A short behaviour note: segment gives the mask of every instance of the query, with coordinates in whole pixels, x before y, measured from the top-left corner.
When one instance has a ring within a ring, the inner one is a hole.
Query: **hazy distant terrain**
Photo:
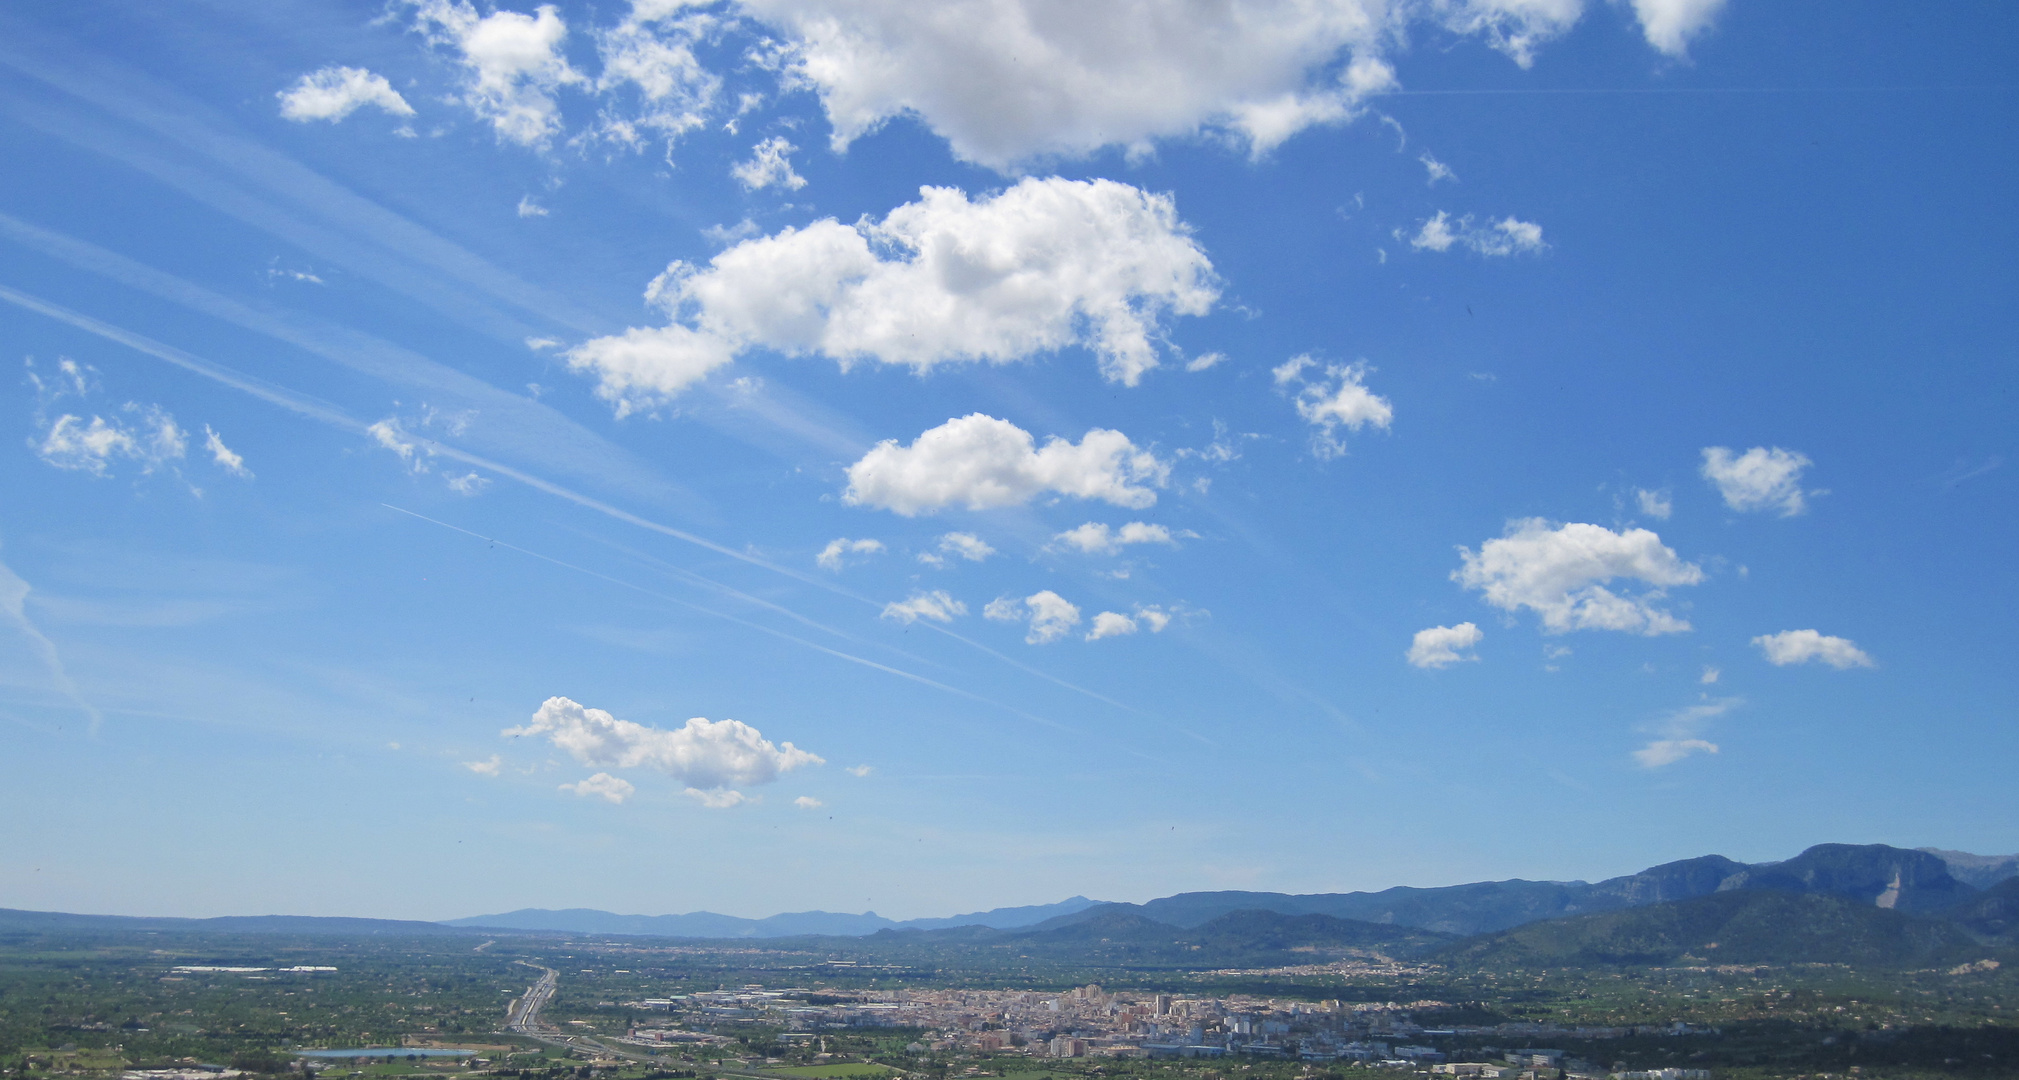
[[[1510,880],[1431,888],[1396,887],[1376,892],[1316,894],[1229,891],[1182,893],[1141,903],[1103,905],[1132,910],[1157,923],[1190,929],[1243,909],[1381,923],[1463,936],[1507,929],[1537,921],[1688,899],[1736,889],[1828,894],[1902,911],[1937,911],[1964,901],[1977,891],[2019,875],[2019,856],[1987,856],[1871,845],[1824,844],[1779,863],[1746,864],[1715,855],[1674,862],[1598,883]],[[750,919],[704,912],[665,916],[617,915],[588,909],[528,910],[451,920],[446,925],[587,933],[713,938],[867,935],[884,930],[925,930],[974,925],[1004,930],[1037,925],[1095,907],[1098,901],[1076,897],[1056,904],[1009,908],[945,918],[893,921],[868,913],[857,915],[813,911]]]

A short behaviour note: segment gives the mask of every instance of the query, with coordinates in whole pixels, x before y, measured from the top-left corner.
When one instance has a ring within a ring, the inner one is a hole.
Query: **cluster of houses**
[[[926,1031],[910,1048],[916,1053],[1015,1053],[1054,1058],[1213,1058],[1232,1055],[1320,1062],[1355,1062],[1430,1070],[1433,1074],[1513,1080],[1543,1080],[1568,1075],[1599,1075],[1555,1050],[1510,1050],[1494,1061],[1446,1061],[1447,1052],[1427,1043],[1439,1036],[1480,1036],[1528,1040],[1557,1035],[1589,1040],[1637,1034],[1689,1034],[1686,1024],[1641,1028],[1569,1029],[1535,1024],[1507,1024],[1489,1028],[1427,1028],[1412,1019],[1412,1010],[1435,1008],[1440,1002],[1382,1003],[1311,1002],[1234,995],[1222,998],[1151,993],[1111,993],[1095,984],[1063,992],[916,989],[881,992],[846,992],[746,987],[625,1003],[633,1007],[677,1014],[684,1025],[638,1026],[629,1037],[648,1043],[719,1041],[705,1029],[728,1023],[761,1023],[785,1028],[787,1039],[836,1028],[893,1027]],[[1696,1070],[1633,1074],[1633,1080],[1701,1080]]]

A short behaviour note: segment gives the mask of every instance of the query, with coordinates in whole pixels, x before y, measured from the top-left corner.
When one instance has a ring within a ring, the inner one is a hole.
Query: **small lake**
[[[412,1056],[425,1057],[461,1057],[476,1056],[479,1051],[462,1049],[418,1048],[370,1048],[366,1049],[328,1049],[298,1050],[293,1052],[294,1056],[309,1058],[368,1058],[383,1059],[388,1057],[402,1059]]]

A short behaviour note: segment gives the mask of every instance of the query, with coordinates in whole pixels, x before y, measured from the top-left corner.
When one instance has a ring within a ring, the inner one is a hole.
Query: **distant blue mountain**
[[[883,930],[929,930],[968,926],[1013,929],[1031,926],[1055,917],[1077,913],[1100,903],[1080,895],[1054,904],[999,908],[965,915],[896,921],[868,912],[856,914],[813,911],[780,914],[757,920],[708,912],[651,916],[615,914],[593,909],[530,909],[444,921],[445,926],[638,936],[713,938],[764,938],[808,935],[865,936]]]
[[[1978,891],[1952,874],[1953,866],[1976,870],[1981,880],[1994,881],[2014,876],[2014,857],[1994,858],[1866,845],[1822,844],[1780,863],[1747,864],[1714,855],[1669,863],[1597,883],[1508,880],[1429,888],[1397,887],[1377,892],[1296,895],[1248,892],[1183,893],[1134,905],[1110,905],[1137,911],[1150,919],[1181,927],[1195,927],[1234,911],[1252,909],[1291,915],[1321,914],[1336,918],[1412,927],[1458,935],[1489,933],[1546,920],[1687,900],[1727,891],[1774,891],[1836,896],[1874,907],[1911,912],[1937,912],[1956,906]]]
[[[274,915],[201,918],[112,916],[0,909],[0,933],[85,933],[180,932],[350,936],[368,935],[401,936],[465,934],[471,931],[434,922],[361,918]]]
[[[1234,913],[1265,913],[1294,918],[1317,917],[1461,936],[1502,931],[1539,922],[1683,902],[1734,892],[1767,892],[1839,898],[1854,905],[1913,915],[1949,915],[1975,935],[2008,940],[2019,922],[2019,856],[1987,856],[1933,849],[1909,850],[1880,845],[1823,844],[1781,862],[1747,864],[1714,855],[1674,862],[1597,883],[1508,880],[1429,888],[1399,887],[1376,892],[1309,894],[1242,892],[1189,892],[1136,904],[1104,904],[1079,895],[1055,904],[1009,907],[948,917],[896,921],[876,915],[806,911],[752,919],[707,912],[655,916],[614,914],[594,909],[524,910],[434,923],[369,919],[263,916],[192,919],[81,915],[0,909],[0,933],[179,931],[251,934],[354,935],[460,934],[486,930],[717,939],[823,936],[852,937],[934,931],[1067,931],[1092,918],[1114,924],[1099,936],[1111,938],[1136,924],[1194,930]]]
[[[1078,896],[1057,904],[1007,908],[945,918],[893,921],[868,912],[859,915],[813,911],[747,919],[706,912],[658,916],[627,916],[592,910],[528,910],[453,920],[447,926],[627,935],[714,938],[762,938],[807,935],[864,936],[886,930],[935,930],[977,925],[1002,930],[1071,924],[1074,916],[1100,906],[1110,917],[1125,910],[1162,925],[1192,929],[1237,911],[1265,911],[1287,916],[1317,915],[1460,935],[1494,932],[1545,920],[1674,902],[1735,890],[1790,892],[1838,896],[1861,904],[1910,912],[1937,912],[1956,906],[1979,890],[2019,875],[2019,856],[1988,857],[1934,849],[1908,850],[1881,845],[1824,844],[1779,863],[1746,864],[1715,855],[1683,860],[1595,883],[1506,880],[1430,888],[1397,887],[1377,892],[1294,894],[1237,891],[1182,893],[1139,904],[1106,905]]]

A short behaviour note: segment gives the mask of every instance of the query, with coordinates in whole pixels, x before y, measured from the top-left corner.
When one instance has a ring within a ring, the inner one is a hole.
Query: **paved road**
[[[547,1026],[540,1018],[540,1012],[553,998],[557,990],[558,972],[554,969],[522,961],[516,962],[543,972],[522,998],[513,1003],[506,1018],[506,1030],[576,1053],[593,1057],[614,1057],[643,1062],[654,1061],[651,1055],[616,1047],[586,1035],[569,1035]]]
[[[544,1029],[539,1020],[539,1012],[552,998],[556,989],[558,974],[556,970],[519,961],[526,966],[533,967],[542,972],[541,976],[525,995],[514,1002],[508,1011],[505,1028],[509,1031],[537,1037]]]
[[[641,1062],[656,1062],[654,1055],[618,1047],[586,1035],[568,1035],[547,1026],[540,1020],[539,1013],[554,998],[559,974],[556,970],[524,961],[516,962],[542,971],[540,978],[508,1010],[506,1030],[571,1052],[596,1057],[616,1057]],[[716,1068],[715,1072],[720,1076],[751,1080],[798,1080],[757,1070],[743,1071]]]

